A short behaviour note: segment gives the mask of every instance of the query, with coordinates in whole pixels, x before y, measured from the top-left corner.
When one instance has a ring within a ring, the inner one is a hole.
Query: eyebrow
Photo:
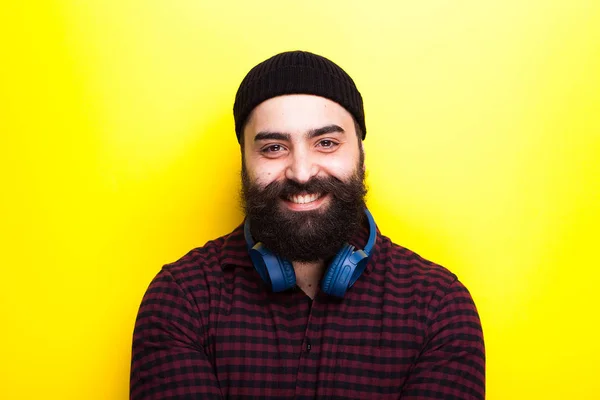
[[[319,136],[324,135],[331,133],[345,133],[344,129],[337,125],[332,124],[319,128],[311,129],[306,133],[305,138],[311,139]],[[277,140],[290,141],[292,136],[288,133],[275,132],[265,131],[261,131],[254,136],[254,141],[269,140]]]
[[[328,125],[324,127],[310,130],[307,132],[306,137],[310,139],[319,136],[331,133],[345,133],[344,129],[337,125],[333,124],[332,125]]]
[[[272,132],[265,131],[261,131],[254,137],[254,141],[269,140],[281,140],[290,141],[291,137],[292,136],[288,133]]]

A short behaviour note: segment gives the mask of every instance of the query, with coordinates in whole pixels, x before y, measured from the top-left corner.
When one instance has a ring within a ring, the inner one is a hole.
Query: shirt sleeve
[[[454,281],[432,314],[428,338],[422,351],[412,368],[402,393],[401,400],[455,399],[460,400],[483,400],[485,396],[485,354],[483,336],[480,320],[474,303],[471,296],[465,287],[458,281]]]
[[[213,368],[199,340],[202,331],[201,318],[192,300],[184,291],[167,270],[163,269],[154,279],[145,293],[138,313],[133,336],[130,388],[130,400],[172,399],[221,399],[221,393]]]

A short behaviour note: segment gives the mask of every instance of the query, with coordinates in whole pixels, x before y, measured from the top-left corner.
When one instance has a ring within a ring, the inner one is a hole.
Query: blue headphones
[[[347,242],[337,254],[327,269],[321,284],[323,291],[329,295],[342,298],[349,287],[353,286],[364,270],[376,241],[376,225],[370,212],[365,208],[365,213],[369,223],[369,238],[364,250],[356,249]],[[295,273],[291,262],[276,255],[259,242],[255,244],[250,232],[250,224],[247,218],[244,225],[244,233],[250,256],[254,266],[263,280],[276,292],[284,291],[296,285]]]

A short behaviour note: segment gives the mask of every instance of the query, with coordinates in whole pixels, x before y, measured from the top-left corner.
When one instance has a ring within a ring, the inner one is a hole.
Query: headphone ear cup
[[[249,250],[249,254],[253,264],[256,270],[259,274],[262,280],[270,287],[272,287],[271,281],[266,264],[263,255],[262,243],[259,243]]]
[[[266,248],[263,244],[259,242],[250,250],[250,256],[255,267],[261,277],[271,288],[275,292],[279,292],[284,291],[295,286],[296,282],[295,273],[292,264],[288,261],[279,257]]]
[[[342,297],[349,286],[343,282],[348,280],[344,278],[353,272],[351,271],[343,271],[345,265],[349,268],[346,261],[354,251],[355,247],[349,244],[345,244],[342,248],[336,255],[327,270],[321,284],[322,290],[326,293],[333,296]]]
[[[291,262],[283,258],[277,257],[280,263],[280,266],[285,286],[282,290],[286,290],[295,286],[296,282],[295,272],[293,266]]]

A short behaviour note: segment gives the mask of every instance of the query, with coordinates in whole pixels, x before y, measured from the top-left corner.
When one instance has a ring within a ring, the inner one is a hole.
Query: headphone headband
[[[371,254],[371,252],[374,247],[376,240],[377,232],[377,228],[374,219],[369,210],[365,208],[365,213],[367,217],[369,225],[369,238],[367,243],[364,249],[364,251],[369,257]]]

